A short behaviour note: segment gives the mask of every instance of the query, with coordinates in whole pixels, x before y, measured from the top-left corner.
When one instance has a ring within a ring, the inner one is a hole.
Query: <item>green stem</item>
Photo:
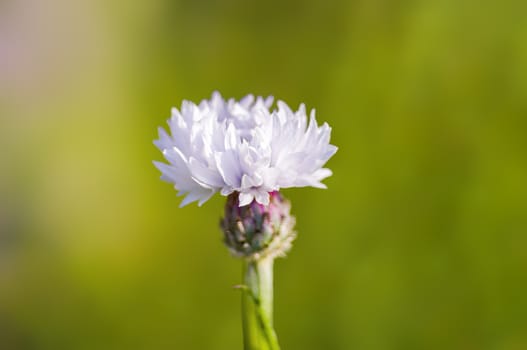
[[[244,332],[244,350],[280,350],[278,340],[272,325],[273,311],[273,258],[266,258],[258,261],[250,261],[244,262],[244,283],[246,287],[243,293],[242,300],[243,334]]]

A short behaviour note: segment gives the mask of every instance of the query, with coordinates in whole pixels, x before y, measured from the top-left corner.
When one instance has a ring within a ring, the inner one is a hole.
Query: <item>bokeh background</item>
[[[527,4],[523,1],[400,1],[378,0],[331,1],[167,1],[127,1],[5,0],[0,3],[0,344],[2,350],[61,349],[241,349],[240,294],[230,287],[241,281],[240,262],[229,256],[218,229],[224,198],[217,196],[200,208],[194,205],[181,209],[171,185],[162,182],[151,161],[163,159],[152,143],[158,125],[164,125],[172,106],[179,106],[183,98],[199,102],[214,90],[239,98],[248,93],[271,94],[295,107],[303,101],[333,127],[333,142],[341,149],[328,164],[335,174],[326,181],[329,190],[295,189],[286,191],[298,220],[299,237],[289,257],[276,262],[275,323],[283,349],[472,349],[527,350]]]

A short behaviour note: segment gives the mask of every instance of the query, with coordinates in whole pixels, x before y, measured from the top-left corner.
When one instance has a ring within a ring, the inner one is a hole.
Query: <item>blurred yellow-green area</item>
[[[241,349],[240,292],[231,287],[241,282],[241,264],[224,248],[218,224],[225,198],[218,195],[201,207],[192,205],[179,209],[180,200],[171,186],[161,181],[152,161],[163,157],[151,143],[175,106],[185,99],[198,102],[218,89],[225,97],[271,94],[295,107],[304,102],[333,127],[332,141],[340,150],[328,164],[335,174],[325,181],[329,189],[290,189],[284,193],[292,200],[299,234],[291,254],[275,263],[275,325],[283,349],[527,350],[527,3],[523,1],[430,1],[408,0],[301,1],[185,0],[119,1],[3,0],[0,9],[0,350],[185,349]]]

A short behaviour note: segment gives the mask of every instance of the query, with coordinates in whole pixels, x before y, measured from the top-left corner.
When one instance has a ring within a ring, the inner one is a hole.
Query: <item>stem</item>
[[[272,325],[273,307],[273,258],[266,258],[256,261],[248,261],[244,262],[244,281],[246,288],[243,293],[242,298],[242,310],[244,341],[244,350],[280,350],[278,340]]]

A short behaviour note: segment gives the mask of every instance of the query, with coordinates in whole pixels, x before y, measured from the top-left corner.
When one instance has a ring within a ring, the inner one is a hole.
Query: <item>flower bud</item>
[[[295,219],[290,213],[291,204],[278,191],[270,192],[270,200],[268,205],[262,205],[254,200],[248,205],[239,207],[239,193],[235,192],[229,195],[225,207],[225,215],[220,224],[224,234],[224,241],[233,255],[251,260],[258,260],[264,257],[272,257],[283,256],[291,248],[291,244],[295,237],[294,227]]]

